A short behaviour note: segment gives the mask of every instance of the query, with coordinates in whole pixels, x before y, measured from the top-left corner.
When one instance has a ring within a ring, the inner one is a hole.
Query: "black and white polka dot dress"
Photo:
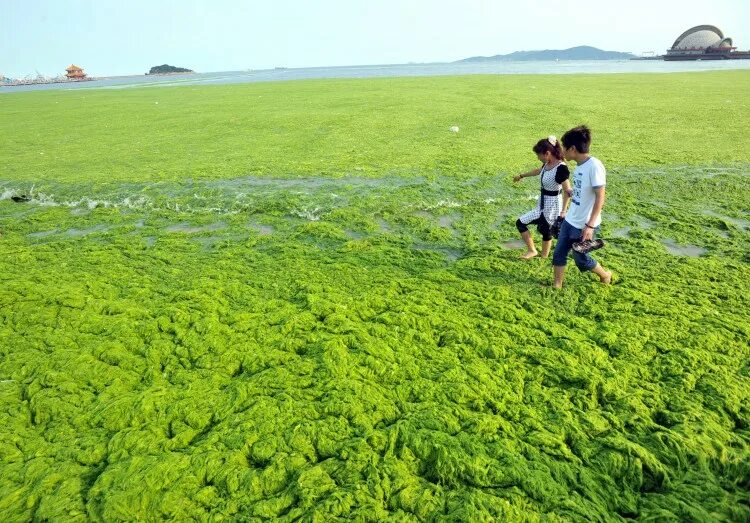
[[[562,183],[569,178],[569,170],[567,166],[564,162],[560,162],[548,170],[542,167],[541,178],[541,189],[548,191],[558,193],[554,195],[540,194],[536,207],[519,218],[521,222],[527,225],[535,221],[542,215],[550,226],[559,215],[562,207],[562,194],[561,196]]]

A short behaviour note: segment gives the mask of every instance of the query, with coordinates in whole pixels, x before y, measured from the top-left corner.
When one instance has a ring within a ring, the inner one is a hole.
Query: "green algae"
[[[539,521],[742,521],[750,518],[750,236],[744,192],[750,165],[728,162],[724,165],[612,165],[602,235],[610,241],[598,257],[616,272],[618,284],[606,289],[571,269],[563,292],[551,291],[549,260],[517,261],[513,221],[530,206],[533,189],[513,185],[507,177],[425,171],[380,177],[246,176],[147,183],[137,170],[130,182],[98,182],[95,175],[53,176],[30,187],[29,177],[3,172],[0,193],[31,193],[27,204],[1,199],[0,275],[0,514],[4,521],[234,520]],[[669,241],[706,250],[701,257],[672,256],[663,245]],[[710,85],[712,76],[697,75],[696,85]],[[30,97],[45,110],[51,99]],[[664,152],[656,142],[644,157]],[[723,137],[707,135],[712,147]]]
[[[538,137],[561,132],[584,120],[595,130],[596,149],[609,166],[710,165],[750,164],[750,118],[748,70],[705,73],[582,75],[483,75],[455,77],[326,80],[149,89],[65,91],[6,94],[0,100],[0,139],[7,147],[2,153],[3,178],[39,183],[45,180],[78,182],[82,173],[99,183],[199,179],[239,179],[249,174],[288,179],[325,176],[368,177],[390,174],[424,176],[429,173],[478,173],[513,172],[528,169],[530,144]],[[450,125],[460,125],[460,133],[449,132]]]

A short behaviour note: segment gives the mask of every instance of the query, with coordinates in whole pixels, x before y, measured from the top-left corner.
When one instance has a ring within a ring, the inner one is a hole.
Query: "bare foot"
[[[562,289],[562,284],[555,284],[553,283],[552,287],[555,289]]]
[[[524,254],[520,256],[521,259],[526,260],[530,259],[538,255],[538,252],[534,250],[535,251],[528,251]]]
[[[612,273],[610,272],[606,272],[605,275],[601,276],[599,281],[603,284],[607,285],[611,284],[612,280]]]
[[[546,259],[549,257],[549,253],[544,253],[544,251],[541,255],[541,258]]]

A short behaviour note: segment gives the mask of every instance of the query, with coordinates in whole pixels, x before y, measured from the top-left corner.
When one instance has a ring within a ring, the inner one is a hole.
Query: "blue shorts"
[[[553,255],[553,266],[566,266],[568,255],[571,251],[575,262],[581,272],[589,271],[596,267],[597,263],[589,254],[582,254],[572,250],[572,244],[580,241],[582,234],[582,230],[574,227],[567,221],[563,221]],[[599,227],[595,227],[592,239],[596,238],[599,231]]]

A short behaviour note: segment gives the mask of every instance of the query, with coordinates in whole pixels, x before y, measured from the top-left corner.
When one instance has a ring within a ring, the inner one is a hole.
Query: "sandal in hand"
[[[594,250],[602,248],[605,244],[602,239],[598,239],[594,240],[588,240],[577,242],[572,244],[572,249],[577,252],[581,254],[585,254]]]

